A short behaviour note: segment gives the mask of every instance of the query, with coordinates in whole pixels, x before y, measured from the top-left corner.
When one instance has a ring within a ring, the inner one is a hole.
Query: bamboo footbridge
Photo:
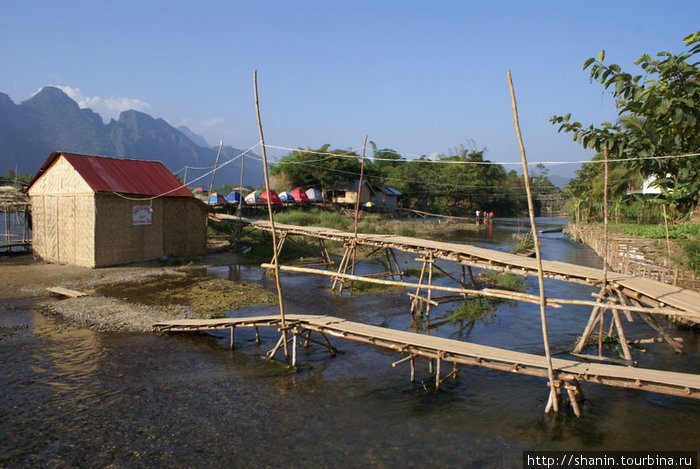
[[[277,249],[279,253],[287,239],[292,235],[343,242],[346,246],[345,267],[350,256],[349,252],[356,245],[370,246],[390,252],[396,250],[418,254],[425,265],[432,267],[434,259],[440,259],[454,262],[467,266],[512,273],[524,276],[538,276],[536,259],[518,255],[470,245],[442,242],[404,236],[354,233],[329,228],[291,225],[275,223],[275,228],[280,237]],[[611,295],[617,303],[620,310],[627,310],[622,302],[648,306],[644,309],[647,313],[676,316],[694,325],[700,325],[700,292],[678,287],[654,280],[616,273],[607,272],[608,283],[597,297],[599,303]],[[603,283],[604,274],[603,270],[563,262],[542,260],[544,278],[600,287]],[[215,217],[221,221],[248,226],[269,232],[272,228],[269,221],[236,217],[218,213]],[[313,270],[280,265],[280,270],[299,271]],[[392,276],[401,274],[399,266],[395,262],[396,270],[388,273]],[[331,264],[328,254],[322,245],[324,259]],[[341,268],[335,276],[341,276],[344,266],[341,260]],[[331,274],[318,270],[309,273]],[[453,278],[464,287],[466,282]],[[423,302],[430,298],[419,297]],[[425,279],[421,274],[420,284]]]
[[[363,324],[325,315],[308,315],[286,314],[286,329],[292,337],[282,336],[273,350],[267,354],[273,356],[285,340],[292,343],[292,366],[296,361],[297,342],[311,342],[324,347],[333,355],[337,351],[328,339],[328,335],[366,343],[398,352],[405,355],[391,366],[409,362],[411,371],[411,381],[415,381],[415,361],[419,356],[429,359],[429,372],[435,374],[436,389],[449,378],[456,378],[460,365],[476,366],[543,378],[547,378],[547,364],[544,356],[508,350],[461,341]],[[575,414],[580,415],[578,403],[583,397],[578,382],[588,382],[617,387],[637,389],[681,397],[700,398],[700,375],[596,363],[585,363],[562,359],[553,359],[553,365],[561,391],[566,390]],[[230,346],[234,348],[234,330],[239,327],[254,327],[256,331],[256,341],[260,341],[257,328],[266,326],[282,328],[280,316],[264,316],[202,320],[188,319],[159,322],[153,326],[155,331],[178,332],[216,330],[230,330]],[[444,375],[441,371],[441,362],[452,363],[453,369]]]

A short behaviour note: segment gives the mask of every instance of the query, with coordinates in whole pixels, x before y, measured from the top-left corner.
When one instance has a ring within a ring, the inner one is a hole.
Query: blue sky
[[[266,143],[286,147],[317,147],[328,142],[335,148],[360,148],[365,134],[378,145],[409,154],[445,153],[461,144],[487,149],[488,160],[519,162],[505,72],[512,70],[527,155],[530,161],[573,161],[592,157],[548,122],[549,115],[570,113],[582,123],[598,123],[615,119],[614,102],[581,68],[583,62],[605,48],[608,60],[629,69],[642,52],[683,51],[682,38],[699,28],[700,1],[641,2],[619,1],[555,2],[381,1],[245,1],[57,1],[4,0],[0,37],[3,71],[0,75],[0,90],[19,103],[46,85],[60,85],[84,106],[92,107],[107,119],[127,108],[136,108],[177,126],[185,124],[214,145],[221,139],[227,144],[244,149],[258,143],[251,74],[257,68]],[[552,172],[572,172],[575,166],[567,165]]]

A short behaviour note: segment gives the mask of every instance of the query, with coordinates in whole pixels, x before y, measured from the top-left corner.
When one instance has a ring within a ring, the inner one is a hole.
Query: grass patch
[[[487,286],[498,287],[502,289],[513,291],[522,292],[526,291],[529,287],[527,281],[522,277],[510,273],[491,271],[486,271],[479,274],[479,281],[483,283]]]
[[[211,318],[226,317],[226,311],[259,304],[275,304],[277,300],[276,296],[259,285],[243,283],[237,283],[220,279],[209,279],[205,277],[194,277],[190,275],[180,276],[161,276],[97,286],[94,290],[94,294],[101,296],[107,296],[141,304],[162,307],[166,310],[181,305],[191,307],[200,318]]]
[[[316,208],[309,210],[292,210],[286,211],[275,216],[275,220],[280,223],[301,226],[317,226],[331,228],[346,231],[352,227],[352,220],[344,216],[337,212],[326,211]]]
[[[350,289],[357,293],[378,293],[383,292],[389,290],[397,289],[401,289],[403,287],[396,287],[398,286],[380,284],[362,281],[352,281],[352,286],[349,286]]]
[[[492,319],[495,315],[494,311],[496,306],[489,299],[481,298],[475,298],[473,299],[468,299],[452,310],[449,316],[449,319],[451,323],[466,322],[472,324],[484,319]]]
[[[666,230],[664,224],[656,225],[641,225],[622,228],[621,231],[626,234],[654,239],[666,239]],[[676,225],[668,225],[669,237],[671,239],[679,239],[691,237],[700,237],[700,224],[680,224]]]

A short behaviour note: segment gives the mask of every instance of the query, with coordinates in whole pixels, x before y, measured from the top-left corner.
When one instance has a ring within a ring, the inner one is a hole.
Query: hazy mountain
[[[207,148],[211,147],[205,139],[201,135],[196,134],[192,131],[185,125],[177,126],[178,131],[179,130],[186,136],[194,143],[199,146]]]
[[[77,103],[56,87],[46,87],[29,99],[17,105],[5,94],[0,92],[0,174],[16,167],[20,173],[35,174],[51,152],[57,151],[162,161],[172,172],[180,171],[186,166],[199,168],[213,167],[217,150],[208,146],[205,140],[189,131],[175,128],[162,119],[156,119],[147,114],[131,110],[120,113],[119,120],[111,120],[106,126],[99,115],[90,109],[80,109]],[[216,187],[225,183],[238,183],[240,176],[240,161],[236,160],[220,169],[216,176]],[[252,164],[245,164],[244,184],[257,186],[263,182],[262,169],[259,164]],[[220,162],[224,162],[241,154],[241,150],[228,146],[223,150]],[[189,169],[187,178],[189,182],[208,171],[204,169]],[[211,175],[194,184],[208,186]]]

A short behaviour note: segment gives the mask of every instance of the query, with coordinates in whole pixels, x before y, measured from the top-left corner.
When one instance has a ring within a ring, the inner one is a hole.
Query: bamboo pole
[[[507,74],[511,99],[514,121],[514,125],[520,150],[524,178],[528,201],[528,209],[530,218],[531,228],[535,249],[538,271],[538,278],[540,297],[540,309],[541,323],[545,353],[547,364],[548,376],[550,384],[550,392],[549,401],[552,405],[555,412],[558,412],[558,401],[557,392],[548,337],[546,314],[546,299],[544,285],[544,279],[541,255],[541,251],[536,226],[532,193],[530,185],[529,175],[526,156],[519,123],[516,99],[510,69]]]
[[[608,160],[609,152],[607,144],[603,148],[604,160],[604,184],[603,219],[603,246],[602,251],[604,264],[603,267],[603,290],[607,290],[608,264],[608,191],[609,169]],[[601,318],[598,339],[598,347],[599,355],[602,356],[603,329],[605,320],[605,310],[600,310]]]
[[[359,213],[360,201],[363,183],[364,173],[366,147],[368,136],[365,134],[361,160],[360,177],[358,183],[358,190],[355,204],[354,219],[354,231],[352,243],[352,255],[351,274],[354,275],[356,262],[356,251],[358,231]],[[350,286],[354,288],[354,285]]]
[[[276,248],[277,246],[275,226],[271,203],[269,178],[266,149],[262,125],[261,121],[257,79],[257,69],[253,74],[255,103],[257,122],[260,139],[261,151],[263,159],[263,171],[265,186],[267,193],[267,207],[272,233],[273,259],[273,267],[275,275],[275,280],[278,297],[280,315],[282,330],[282,340],[285,359],[288,357],[288,352],[286,336],[287,332],[283,298],[279,272],[279,261]]]
[[[209,189],[209,195],[210,197],[212,192],[219,161],[223,148],[223,140],[220,140],[220,143],[218,151],[215,159],[215,163],[214,168],[212,174],[212,178],[210,182]]]
[[[494,297],[526,302],[534,304],[540,304],[539,296],[505,290],[489,289],[477,290],[437,285],[430,285],[400,281],[393,281],[363,276],[352,275],[323,270],[292,266],[280,265],[279,269],[285,271],[314,274],[330,277],[336,277],[379,284],[411,288],[428,289],[487,297]],[[620,310],[653,314],[674,315],[684,318],[684,312],[668,308],[623,305],[615,303],[601,303],[592,301],[555,298],[546,298],[547,306],[559,308],[563,305],[574,305],[596,307],[611,309],[615,308]],[[263,263],[260,268],[267,269],[272,269],[275,265]]]

